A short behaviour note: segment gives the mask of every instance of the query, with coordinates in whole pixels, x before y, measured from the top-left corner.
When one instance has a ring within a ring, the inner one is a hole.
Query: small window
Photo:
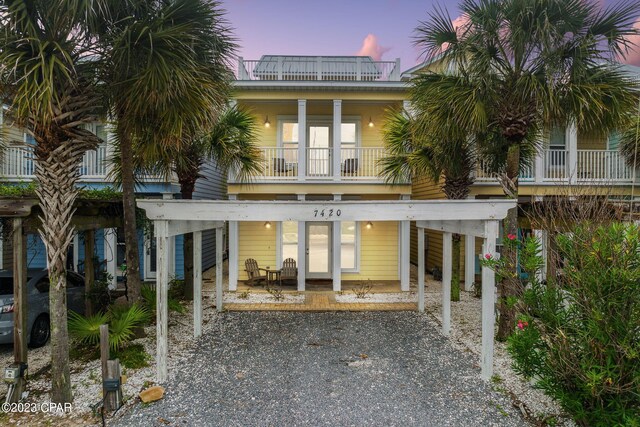
[[[335,225],[340,224],[341,228],[341,269],[344,271],[357,271],[357,247],[358,223],[353,221],[342,221],[344,222],[334,223]]]
[[[553,127],[550,132],[550,138],[549,143],[550,149],[564,149],[566,145],[566,135],[565,128],[561,127]]]
[[[294,221],[283,221],[282,224],[282,260],[289,258],[293,258],[297,263],[298,259],[298,223]]]

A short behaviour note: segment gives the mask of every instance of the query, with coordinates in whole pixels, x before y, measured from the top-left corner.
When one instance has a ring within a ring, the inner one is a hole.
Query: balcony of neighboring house
[[[396,82],[401,80],[400,59],[393,61],[374,61],[370,56],[289,56],[265,55],[257,60],[247,60],[239,58],[237,74],[237,79],[243,81],[327,81],[376,82]]]
[[[519,179],[520,185],[547,185],[560,184],[583,185],[629,185],[635,182],[640,182],[640,171],[636,171],[626,163],[625,159],[618,150],[618,139],[615,134],[605,138],[600,138],[587,135],[578,135],[574,128],[558,131],[552,131],[545,143],[532,163],[521,170]],[[477,184],[495,184],[496,176],[490,172],[487,163],[481,162],[477,170],[475,178]]]

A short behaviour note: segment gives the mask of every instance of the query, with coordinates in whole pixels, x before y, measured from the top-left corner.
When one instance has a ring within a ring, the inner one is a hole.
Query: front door
[[[332,267],[331,263],[332,257],[332,223],[328,222],[306,222],[307,245],[306,252],[307,256],[306,263],[306,277],[312,279],[330,279],[332,275]]]
[[[331,153],[331,125],[327,124],[314,124],[309,124],[308,131],[308,147],[307,170],[308,176],[322,177],[331,175],[331,163],[330,159]]]

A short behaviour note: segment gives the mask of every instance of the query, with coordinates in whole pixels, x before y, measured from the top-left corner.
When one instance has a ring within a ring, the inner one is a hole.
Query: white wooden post
[[[465,291],[471,291],[473,288],[473,283],[475,279],[475,263],[476,259],[475,248],[475,236],[468,234],[465,237]]]
[[[169,239],[169,250],[168,254],[169,262],[169,276],[170,280],[175,277],[175,273],[176,265],[175,261],[176,249],[175,250],[176,244],[176,237],[172,235]],[[174,200],[174,193],[166,192],[162,194],[164,200]]]
[[[217,228],[215,233],[216,237],[216,307],[218,312],[223,311],[223,258],[222,254],[223,250],[223,228]]]
[[[103,247],[104,249],[104,257],[106,260],[106,271],[111,277],[110,288],[115,289],[117,286],[117,230],[116,228],[103,229],[104,243]]]
[[[495,274],[492,269],[482,266],[482,339],[481,362],[481,375],[483,379],[489,380],[493,373],[494,330],[495,326]],[[498,236],[499,221],[491,220],[485,222],[484,255],[489,254],[495,258],[496,253],[496,240]]]
[[[281,56],[280,55],[277,59],[277,72],[278,80],[283,80],[283,57]]]
[[[229,234],[228,238],[229,240],[228,245],[229,250],[228,257],[228,269],[229,291],[237,291],[238,273],[239,265],[238,267],[239,235],[238,221],[229,221]],[[233,194],[228,196],[230,200],[237,200],[237,195]]]
[[[537,230],[533,230],[534,236],[538,241],[540,245],[540,255],[542,258],[542,265],[540,271],[536,274],[538,274],[538,280],[542,281],[546,279],[547,264],[548,260],[547,247],[547,238],[548,234],[546,230],[539,230],[535,229]]]
[[[394,69],[389,77],[389,80],[394,81],[398,81],[400,80],[401,64],[400,58],[396,58],[395,63]]]
[[[400,261],[401,265],[400,269],[401,275],[401,291],[410,291],[410,221],[401,221],[401,234]]]
[[[157,383],[164,383],[167,379],[168,330],[168,294],[169,272],[169,222],[166,220],[154,220],[157,252],[156,255],[157,272],[156,281],[156,287],[157,339],[157,354],[156,358],[157,372]]]
[[[548,150],[548,145],[544,140],[536,154],[534,162],[534,181],[537,183],[541,183],[544,181],[545,169],[545,157]]]
[[[443,260],[442,273],[442,331],[443,335],[448,336],[450,332],[451,316],[451,291],[452,269],[452,232],[443,232],[443,252],[442,256]]]
[[[78,272],[79,254],[79,241],[80,241],[78,233],[76,233],[73,240],[73,266],[72,268],[74,272]],[[0,270],[2,267],[2,253],[1,248],[2,250],[1,241],[3,239],[0,239]],[[85,258],[85,266],[87,261]],[[86,245],[86,240],[85,243]]]
[[[303,181],[306,179],[306,155],[307,151],[306,148],[307,144],[306,139],[306,100],[298,100],[298,180]]]
[[[356,60],[356,80],[358,81],[362,80],[362,57],[357,57]]]
[[[342,104],[342,100],[334,100],[333,103],[333,169],[333,176],[335,181],[339,181],[341,177],[341,137],[341,126]]]
[[[332,241],[333,253],[333,272],[332,276],[333,280],[333,291],[338,293],[341,289],[341,221],[334,221],[332,224],[333,237]]]
[[[193,298],[194,320],[194,337],[198,337],[202,335],[202,231],[195,231],[193,234],[193,279],[194,293]]]
[[[244,65],[244,62],[243,57],[238,57],[238,76],[239,80],[249,80],[247,71]]]
[[[322,57],[318,56],[316,62],[317,60],[317,80],[319,81],[323,79],[322,74],[323,70],[322,69],[323,64]]]
[[[424,278],[425,274],[425,255],[424,257],[425,249],[425,241],[424,228],[417,228],[418,236],[418,304],[418,311],[422,313],[425,309],[425,282]]]
[[[302,221],[298,221],[298,259],[297,263],[298,273],[298,291],[302,292],[305,291],[306,283],[306,255],[307,251],[306,234],[306,222]],[[298,194],[297,197],[299,201],[305,201],[306,195],[302,194]]]
[[[566,141],[568,152],[568,163],[567,167],[568,177],[570,183],[576,182],[577,178],[578,171],[577,158],[577,128],[575,123],[571,123],[566,129]]]

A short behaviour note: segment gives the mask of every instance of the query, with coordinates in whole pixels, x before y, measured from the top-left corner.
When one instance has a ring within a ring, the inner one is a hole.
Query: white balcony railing
[[[333,159],[334,153],[333,148],[306,148],[306,173],[301,178],[298,173],[298,148],[262,147],[262,173],[252,178],[258,181],[271,181],[307,179],[312,180],[334,180],[336,176],[333,169]],[[384,180],[379,176],[380,170],[379,160],[385,156],[385,149],[381,147],[356,147],[348,148],[342,147],[339,176],[342,181],[372,181],[381,182]],[[230,182],[236,182],[235,176],[231,175]]]
[[[542,163],[541,168],[537,170],[536,165],[528,166],[521,171],[520,182],[534,182],[538,183],[549,182],[574,182],[588,184],[601,183],[599,184],[629,183],[633,182],[633,169],[627,165],[622,155],[616,150],[576,150],[575,159],[571,159],[570,150],[556,149],[548,149],[543,152],[541,157]],[[494,182],[496,178],[495,174],[490,173],[486,163],[481,161],[476,174],[476,182]],[[542,176],[536,176],[536,170]]]
[[[31,179],[35,178],[35,165],[33,148],[29,146],[13,146],[5,148],[2,154],[2,162],[0,162],[0,178],[12,180]],[[106,146],[102,145],[95,150],[86,152],[80,165],[78,171],[82,179],[101,179],[106,177],[107,172],[105,158],[106,160]]]
[[[400,81],[400,61],[374,61],[367,57],[296,57],[268,56],[258,60],[246,60],[239,58],[237,74],[237,80],[282,81]]]

